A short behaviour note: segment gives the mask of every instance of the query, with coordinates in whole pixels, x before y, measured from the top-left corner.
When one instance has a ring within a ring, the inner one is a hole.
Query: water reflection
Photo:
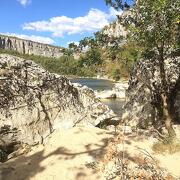
[[[121,116],[122,114],[122,108],[124,104],[124,100],[120,99],[101,99],[102,102],[108,106],[109,106],[109,108],[113,110],[118,116]]]

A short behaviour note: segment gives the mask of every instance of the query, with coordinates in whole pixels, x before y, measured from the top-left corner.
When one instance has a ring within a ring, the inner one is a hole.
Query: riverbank
[[[69,80],[74,84],[74,85],[79,86],[77,85],[84,86],[91,88],[94,91],[95,97],[99,99],[111,109],[119,116],[123,115],[122,114],[122,109],[124,104],[125,98],[125,93],[128,86],[128,85],[127,81],[115,82],[117,83],[111,82],[113,81],[103,79],[81,78],[77,78]]]
[[[102,80],[106,80],[111,81],[115,83],[123,82],[127,82],[128,80],[128,78],[121,78],[121,79],[117,81],[107,76],[97,76],[99,75],[90,77],[86,77],[80,76],[82,77],[78,76],[70,75],[71,76],[67,75],[66,77],[70,80],[75,79],[93,79]]]
[[[128,89],[128,82],[124,81],[126,82],[121,82],[115,83],[113,88],[110,90],[99,91],[95,91],[95,94],[97,98],[102,99],[113,99],[118,98],[124,100],[125,100],[126,92],[127,87]]]
[[[109,79],[105,77],[99,77],[101,78],[95,77],[90,77],[92,78],[84,77],[71,77],[70,81],[71,81],[74,83],[78,83],[82,85],[88,86],[88,87],[93,89],[95,92],[96,98],[103,99],[113,99],[117,98],[121,99],[125,99],[125,94],[126,90],[128,87],[128,81],[124,79],[123,79],[119,81],[115,81],[111,79]],[[108,88],[107,85],[100,85],[103,83],[107,83],[108,84]],[[96,81],[97,79],[97,83]]]

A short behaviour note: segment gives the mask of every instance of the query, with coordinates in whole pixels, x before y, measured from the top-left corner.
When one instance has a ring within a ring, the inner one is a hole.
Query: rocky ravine
[[[2,147],[2,142],[9,144],[20,142],[29,144],[33,144],[44,141],[44,138],[57,129],[65,129],[73,127],[77,125],[91,126],[95,126],[110,117],[114,116],[114,113],[107,106],[102,104],[95,96],[92,90],[86,87],[75,87],[66,77],[55,74],[51,74],[30,60],[26,60],[13,56],[4,54],[0,56],[0,94],[1,98],[0,105],[0,135],[1,139],[0,143],[0,147]]]
[[[63,55],[62,50],[60,47],[53,46],[36,42],[35,42],[28,40],[20,39],[16,37],[12,37],[1,35],[0,36],[0,48],[3,49],[16,51],[22,54],[34,55],[48,57],[58,58],[62,56]]]

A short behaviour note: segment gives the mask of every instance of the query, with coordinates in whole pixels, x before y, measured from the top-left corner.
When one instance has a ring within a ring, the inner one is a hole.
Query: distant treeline
[[[83,67],[81,61],[79,60],[75,60],[73,56],[71,55],[65,55],[59,58],[51,58],[39,56],[25,54],[21,54],[15,51],[0,49],[0,54],[4,54],[3,53],[12,55],[20,57],[24,59],[31,60],[32,60],[50,72],[59,74],[63,75],[67,75],[84,76],[89,76],[87,77],[95,76],[96,72],[95,69],[86,67]]]

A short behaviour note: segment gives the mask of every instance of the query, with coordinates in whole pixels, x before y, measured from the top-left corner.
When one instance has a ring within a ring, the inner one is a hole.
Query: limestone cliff
[[[127,20],[125,19],[132,14],[131,13],[130,11],[125,11],[120,15],[119,15],[117,20],[104,27],[102,30],[102,32],[110,37],[116,37],[114,38],[122,37],[126,38],[128,33],[127,29],[121,24],[125,23],[123,22]]]
[[[127,33],[127,32],[120,22],[118,20],[112,23],[107,26],[104,27],[102,31],[105,35],[106,34],[111,37],[116,37],[116,38],[121,36],[126,37]]]
[[[57,58],[62,56],[63,55],[62,50],[60,47],[58,47],[50,45],[40,43],[31,41],[29,40],[20,39],[16,37],[12,37],[1,35],[0,36],[0,48],[3,49],[16,51],[22,54],[35,55],[39,56],[52,57]]]

